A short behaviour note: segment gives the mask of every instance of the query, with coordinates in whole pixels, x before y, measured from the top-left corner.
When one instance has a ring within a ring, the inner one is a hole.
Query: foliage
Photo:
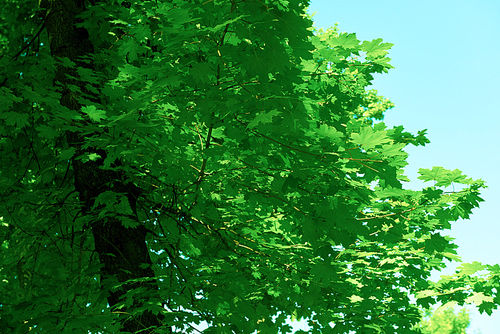
[[[134,332],[146,333],[195,332],[195,324],[206,323],[205,333],[290,333],[286,318],[307,319],[313,333],[410,333],[420,318],[419,308],[442,302],[475,303],[482,312],[490,313],[498,304],[500,265],[463,264],[455,275],[429,282],[430,270],[443,268],[446,260],[459,261],[453,239],[443,234],[457,218],[467,218],[480,202],[484,182],[441,167],[420,170],[420,179],[432,183],[421,191],[405,190],[406,146],[428,144],[424,131],[411,135],[400,126],[389,129],[382,121],[384,112],[393,105],[369,88],[375,74],[390,70],[388,51],[392,44],[377,40],[360,42],[353,33],[339,33],[336,27],[315,33],[305,12],[308,1],[260,0],[164,0],[152,1],[2,0],[0,31],[0,116],[1,284],[0,327],[11,333],[101,333]]]
[[[423,334],[465,334],[470,324],[469,315],[469,311],[465,308],[461,308],[456,314],[454,307],[448,307],[444,308],[440,307],[433,312],[429,310],[425,310],[425,319],[420,322],[416,328],[420,328]]]

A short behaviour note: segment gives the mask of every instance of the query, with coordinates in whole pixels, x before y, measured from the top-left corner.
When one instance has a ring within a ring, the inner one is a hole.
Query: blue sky
[[[500,4],[499,0],[454,1],[440,0],[403,1],[399,0],[358,0],[354,2],[330,0],[311,0],[310,13],[317,12],[313,18],[317,28],[333,26],[337,21],[341,32],[356,33],[359,40],[370,40],[381,37],[385,42],[395,43],[389,54],[395,67],[387,74],[376,76],[373,86],[382,95],[389,98],[397,106],[386,114],[385,122],[388,126],[403,125],[408,130],[415,133],[419,130],[428,129],[428,138],[432,142],[425,147],[410,148],[406,174],[412,181],[409,187],[417,189],[423,185],[417,178],[418,169],[439,166],[449,169],[459,168],[468,176],[485,180],[489,188],[482,193],[485,200],[469,220],[456,222],[448,234],[456,238],[459,254],[465,262],[477,261],[491,264],[500,263],[500,216],[497,210],[500,206],[500,161],[497,143],[500,136]],[[483,334],[498,333],[500,325],[500,309],[490,317],[472,311],[468,334],[480,330]],[[452,267],[444,273],[454,272]]]

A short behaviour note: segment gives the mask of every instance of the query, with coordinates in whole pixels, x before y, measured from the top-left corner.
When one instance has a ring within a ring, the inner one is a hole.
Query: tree
[[[462,308],[456,313],[454,307],[450,307],[446,308],[439,308],[432,312],[431,310],[425,310],[425,319],[420,322],[417,327],[420,328],[423,334],[465,334],[470,324],[469,316],[469,312],[466,308]]]
[[[491,312],[498,304],[500,265],[463,264],[455,274],[436,283],[428,280],[431,270],[445,267],[445,260],[458,260],[452,239],[442,234],[456,219],[468,217],[481,200],[483,181],[470,179],[457,170],[421,169],[420,178],[433,184],[420,191],[405,190],[406,145],[426,145],[425,130],[413,135],[400,126],[388,129],[381,119],[392,103],[368,88],[375,74],[391,69],[387,55],[391,44],[377,40],[360,42],[354,34],[340,33],[334,28],[314,33],[305,11],[308,1],[258,0],[159,0],[155,1],[3,0],[0,12],[0,72],[1,216],[1,327],[12,333],[150,333],[195,332],[194,324],[206,323],[206,333],[290,332],[286,318],[307,318],[313,333],[410,333],[420,318],[419,308],[440,302],[477,303],[481,311]],[[486,268],[482,277],[475,273]]]

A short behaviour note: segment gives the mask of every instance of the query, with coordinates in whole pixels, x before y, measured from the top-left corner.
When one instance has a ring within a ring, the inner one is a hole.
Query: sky
[[[399,0],[358,0],[354,2],[331,0],[312,0],[309,9],[317,28],[328,28],[338,22],[340,32],[356,33],[358,40],[370,40],[378,38],[394,44],[388,55],[394,68],[387,73],[376,76],[372,88],[395,103],[396,107],[387,112],[384,122],[389,126],[403,125],[407,131],[415,133],[419,130],[427,129],[430,143],[424,147],[410,147],[406,174],[411,181],[407,188],[418,189],[426,185],[417,180],[418,169],[439,166],[449,169],[458,169],[472,178],[485,180],[489,188],[482,193],[485,200],[468,220],[456,222],[447,234],[456,238],[455,242],[459,245],[458,252],[464,262],[477,261],[488,264],[500,263],[500,216],[497,211],[500,201],[500,159],[497,145],[500,135],[500,0],[453,1],[438,0],[403,1]],[[500,309],[490,316],[471,311],[471,325],[466,333],[496,334],[500,325]],[[453,273],[454,266],[432,277]]]

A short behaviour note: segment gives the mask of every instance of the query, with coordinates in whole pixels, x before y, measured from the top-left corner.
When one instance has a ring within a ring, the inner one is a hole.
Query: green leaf
[[[482,264],[482,263],[475,261],[471,263],[464,263],[460,265],[457,269],[457,273],[460,275],[471,275],[475,274],[480,271],[485,269],[487,266]]]
[[[339,46],[348,49],[353,49],[358,47],[359,45],[359,41],[356,37],[355,33],[342,33],[335,38],[331,41],[331,46]]]
[[[453,183],[460,183],[469,182],[466,176],[462,174],[460,170],[456,169],[452,171],[444,169],[443,167],[436,167],[436,166],[431,169],[433,170],[425,169],[419,169],[419,175],[421,176],[417,177],[425,182],[430,181],[435,181],[437,186],[443,186],[445,187],[450,185]]]
[[[361,297],[356,295],[353,295],[349,297],[351,303],[354,303],[361,302],[365,299]]]
[[[73,147],[71,147],[67,149],[62,151],[61,152],[59,156],[60,161],[68,161],[73,157],[76,152],[76,149]]]
[[[426,251],[432,254],[434,252],[441,252],[445,250],[449,244],[449,242],[446,237],[441,236],[439,233],[435,233],[430,236],[430,238],[425,240],[425,247]]]
[[[236,17],[233,19],[228,20],[213,27],[208,27],[207,30],[211,32],[216,32],[220,30],[224,29],[231,24],[235,22],[239,21],[243,18],[247,17],[249,15],[241,15],[237,17]]]
[[[101,157],[99,154],[95,153],[85,153],[76,158],[76,159],[80,160],[84,163],[91,161],[96,161],[99,159],[101,159]]]
[[[90,105],[92,106],[83,106],[82,108],[82,112],[86,113],[92,121],[96,122],[100,122],[101,120],[106,119],[106,113],[104,110],[100,110],[95,107],[96,106]]]
[[[0,114],[0,118],[5,120],[6,125],[10,126],[14,126],[18,128],[22,128],[28,125],[29,125],[28,119],[30,115],[14,112],[4,112]]]
[[[473,303],[479,306],[484,302],[492,302],[495,300],[490,296],[485,296],[483,292],[479,292],[477,293],[475,292],[465,300],[468,303]]]
[[[126,56],[129,61],[133,61],[137,60],[137,55],[139,48],[139,44],[132,38],[126,38],[124,42],[119,48],[119,54],[122,56]]]
[[[422,290],[424,291],[419,291],[417,292],[415,297],[418,299],[421,299],[430,297],[434,296],[438,294],[436,291],[432,290]]]
[[[372,58],[385,56],[389,52],[385,51],[389,49],[395,44],[389,43],[382,43],[382,38],[378,38],[371,41],[364,41],[361,46],[361,49],[366,52],[367,52],[367,57]]]
[[[275,116],[279,116],[280,112],[276,110],[272,110],[268,112],[262,112],[256,117],[247,125],[247,129],[252,129],[256,127],[259,123],[265,124],[272,123],[274,115]]]
[[[374,131],[374,129],[370,127],[363,127],[359,133],[353,133],[351,136],[353,144],[359,145],[366,150],[375,148],[376,147],[391,142],[391,139],[387,135],[387,131]]]
[[[317,130],[316,128],[316,133],[321,136],[329,139],[333,142],[339,142],[339,139],[343,137],[343,133],[339,131],[338,131],[334,128],[329,126],[326,124],[321,124],[319,128]]]
[[[40,135],[40,137],[48,139],[53,139],[58,137],[61,135],[61,131],[58,130],[46,125],[41,124],[43,125],[39,125],[35,128],[39,131]]]

